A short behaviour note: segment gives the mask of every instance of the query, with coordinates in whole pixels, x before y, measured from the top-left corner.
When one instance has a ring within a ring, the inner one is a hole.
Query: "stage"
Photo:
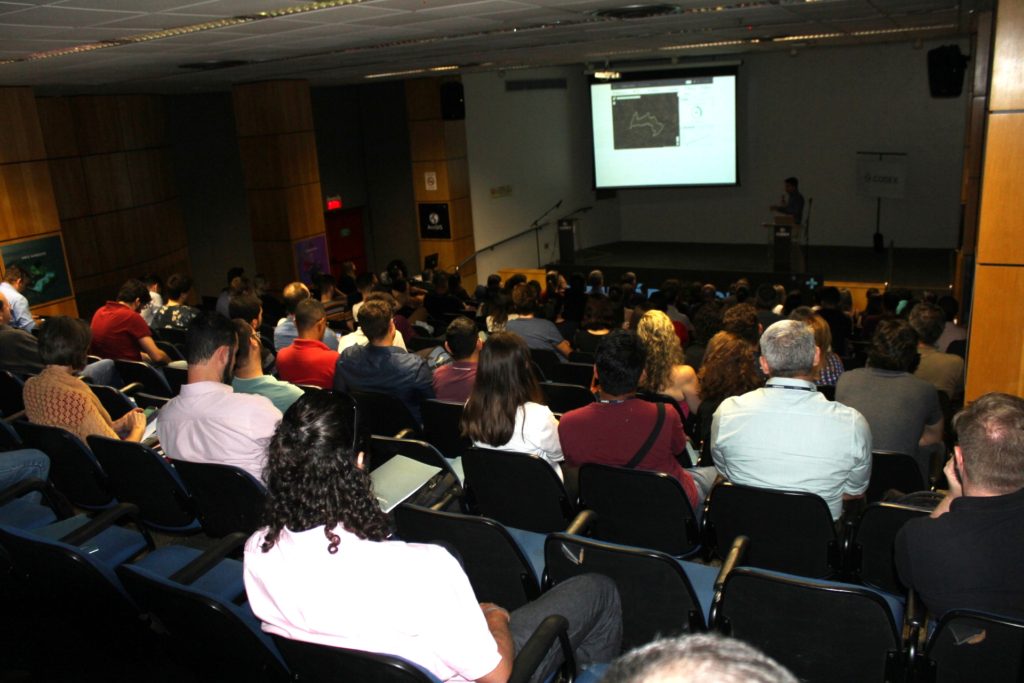
[[[946,292],[954,278],[955,252],[950,249],[892,249],[879,254],[869,247],[811,246],[803,272],[787,275],[772,273],[772,246],[765,244],[721,244],[654,242],[616,242],[575,252],[574,265],[562,264],[562,272],[585,272],[598,267],[612,280],[625,271],[636,271],[641,281],[654,284],[668,277],[675,277],[685,281],[713,282],[723,288],[739,277],[747,276],[755,285],[764,281],[807,287],[809,277],[816,283],[861,283],[877,286],[885,285]]]

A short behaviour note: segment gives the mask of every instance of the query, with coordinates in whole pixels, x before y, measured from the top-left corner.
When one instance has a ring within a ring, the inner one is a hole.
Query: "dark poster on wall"
[[[449,208],[447,203],[418,203],[419,215],[420,235],[422,239],[451,239],[451,227],[449,219]]]
[[[11,265],[17,265],[29,274],[32,282],[23,293],[32,307],[72,296],[72,292],[65,259],[61,237],[57,234],[3,245],[0,249],[4,273]]]

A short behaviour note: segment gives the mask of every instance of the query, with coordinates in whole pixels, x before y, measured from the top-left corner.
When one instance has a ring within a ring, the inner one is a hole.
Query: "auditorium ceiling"
[[[81,92],[185,92],[219,90],[239,81],[304,77],[317,87],[387,79],[576,64],[597,68],[649,62],[655,64],[709,60],[719,55],[772,50],[803,51],[813,47],[877,42],[948,39],[969,34],[973,11],[992,5],[988,0],[682,0],[655,5],[638,0],[341,0],[307,3],[290,0],[209,0],[189,3],[181,0],[0,0],[0,85],[33,85],[41,95]]]

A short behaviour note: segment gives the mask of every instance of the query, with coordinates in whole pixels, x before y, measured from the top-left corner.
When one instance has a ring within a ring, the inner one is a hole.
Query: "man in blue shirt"
[[[780,204],[769,207],[772,211],[780,214],[792,216],[795,224],[801,224],[804,205],[804,199],[798,189],[798,179],[794,177],[785,178],[784,185],[784,189],[785,193]]]
[[[32,283],[29,274],[18,265],[13,264],[7,267],[4,280],[0,285],[0,292],[4,293],[11,310],[11,327],[29,332],[35,327],[35,322],[32,316],[27,298],[22,294]]]

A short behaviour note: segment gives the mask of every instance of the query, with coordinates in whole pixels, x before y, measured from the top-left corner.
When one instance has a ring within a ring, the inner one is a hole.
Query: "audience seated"
[[[836,386],[836,400],[855,409],[864,416],[870,426],[874,450],[901,452],[912,456],[917,460],[926,482],[930,473],[932,453],[942,444],[943,418],[935,386],[910,374],[917,359],[917,335],[906,321],[897,318],[879,321],[870,349],[866,367],[844,372]]]
[[[104,358],[135,361],[146,360],[160,364],[166,364],[171,360],[165,352],[158,348],[152,337],[152,332],[139,313],[142,308],[150,299],[150,291],[142,281],[131,279],[124,283],[118,292],[116,301],[109,301],[95,312],[91,322],[92,336],[91,353]]]
[[[0,492],[24,480],[34,478],[45,482],[49,476],[50,461],[47,455],[41,451],[34,449],[19,449],[11,451],[0,453]]]
[[[36,374],[42,370],[43,365],[39,355],[37,338],[28,331],[14,327],[11,323],[13,311],[3,292],[0,292],[0,368],[19,375],[25,375]]]
[[[738,303],[730,306],[723,312],[722,330],[733,334],[747,341],[756,348],[761,335],[764,329],[758,319],[756,310],[752,305],[744,303]]]
[[[668,395],[681,405],[699,405],[697,377],[693,369],[683,363],[682,349],[672,323],[666,314],[657,310],[650,310],[644,314],[637,325],[636,332],[645,354],[646,362],[639,388],[645,391]]]
[[[460,315],[448,325],[444,347],[451,358],[451,362],[435,368],[432,381],[436,399],[465,403],[468,399],[475,383],[480,350],[484,344],[479,338],[474,321]]]
[[[342,337],[339,342],[339,353],[352,346],[357,345],[365,346],[370,342],[360,326],[355,331]],[[370,292],[359,306],[360,310],[363,303],[370,300],[374,300],[386,302],[391,308],[393,317],[398,308],[396,300],[389,294],[385,292]],[[405,350],[407,350],[403,333],[396,326],[395,339],[394,337],[393,346]],[[356,314],[356,320],[358,323],[358,314]]]
[[[303,394],[303,390],[295,385],[263,373],[259,356],[262,349],[258,334],[249,323],[237,319],[233,321],[238,339],[238,349],[235,356],[234,375],[231,384],[235,392],[245,394],[254,394],[264,396],[269,399],[279,411],[283,412]]]
[[[311,385],[330,390],[334,386],[335,370],[340,355],[321,341],[327,326],[325,308],[321,302],[312,298],[307,298],[297,304],[294,320],[298,335],[294,342],[278,352],[277,360],[278,374],[280,379],[296,384]]]
[[[527,283],[516,285],[512,293],[512,301],[517,318],[506,321],[505,330],[516,334],[523,338],[529,348],[557,351],[561,360],[565,361],[572,351],[571,344],[564,339],[552,321],[534,317],[539,307],[537,292]]]
[[[967,331],[961,324],[957,324],[956,319],[959,312],[959,302],[952,296],[946,295],[939,298],[937,303],[945,315],[945,320],[943,331],[935,345],[938,350],[942,352],[948,352],[949,345],[954,341],[966,340],[967,336]]]
[[[913,375],[927,381],[945,394],[951,401],[960,399],[964,392],[964,359],[957,355],[938,351],[938,342],[944,331],[946,319],[943,310],[937,305],[926,303],[919,303],[910,312],[909,323],[919,337],[918,350],[920,361]]]
[[[230,384],[237,342],[234,324],[219,313],[204,312],[190,324],[187,337],[188,353],[188,383],[182,387],[179,395],[168,402],[160,411],[157,426],[157,434],[165,452],[172,459],[230,465],[241,468],[261,479],[267,445],[281,417],[281,412],[264,396],[235,393]]]
[[[796,683],[798,679],[774,660],[742,641],[714,634],[694,634],[657,640],[628,652],[611,664],[601,679],[602,683]]]
[[[310,298],[311,294],[307,286],[301,282],[292,282],[283,289],[283,297],[285,302],[286,316],[279,320],[274,331],[274,347],[278,353],[283,349],[289,346],[297,338],[298,334],[294,319],[297,306],[301,301]],[[328,328],[324,330],[321,341],[328,346],[331,350],[338,351],[339,347],[338,335]]]
[[[241,293],[244,288],[244,280],[245,268],[236,266],[228,269],[226,278],[227,282],[227,286],[219,293],[215,308],[217,312],[226,317],[230,317],[229,304],[231,295],[235,293]]]
[[[26,380],[23,396],[27,417],[33,423],[59,427],[74,434],[84,441],[90,434],[139,442],[146,428],[146,420],[142,410],[131,410],[114,422],[95,394],[75,373],[84,369],[90,341],[90,330],[84,321],[66,316],[52,316],[45,321],[39,335],[38,353],[45,366],[39,374]]]
[[[358,275],[355,280],[355,284],[358,295],[358,300],[352,306],[352,316],[355,321],[358,316],[358,311],[362,304],[378,284],[378,279],[375,273],[371,272],[365,272]]]
[[[769,489],[803,491],[818,495],[828,504],[834,520],[841,517],[844,498],[863,496],[870,478],[872,438],[867,421],[854,409],[826,399],[814,386],[814,368],[821,359],[810,328],[798,321],[785,320],[773,324],[762,336],[760,365],[770,378],[765,387],[740,396],[725,399],[714,414],[711,432],[711,452],[718,471],[733,483]]]
[[[476,446],[510,451],[531,453],[546,459],[561,477],[560,462],[564,460],[558,434],[558,423],[550,409],[542,404],[543,398],[532,368],[531,358],[525,341],[519,336],[510,332],[496,332],[489,337],[481,349],[475,385],[464,410],[461,426],[463,432]]]
[[[701,368],[708,343],[721,329],[723,320],[722,305],[717,301],[702,303],[693,313],[694,332],[684,350],[684,363],[698,372]]]
[[[930,612],[937,617],[954,608],[968,608],[1024,619],[1024,591],[1021,586],[1024,544],[1024,399],[1006,394],[990,393],[977,399],[953,420],[959,442],[945,468],[950,491],[930,516],[910,520],[896,537],[896,565],[902,582],[918,592]]]
[[[166,285],[167,302],[154,313],[150,324],[153,329],[160,329],[171,328],[184,331],[192,320],[198,315],[199,311],[187,304],[188,297],[192,287],[192,280],[188,275],[175,273],[168,278]]]
[[[701,417],[700,436],[704,452],[709,453],[712,417],[722,401],[733,396],[738,396],[763,386],[764,381],[757,358],[756,346],[730,332],[722,331],[714,335],[708,344],[701,369],[698,374],[699,402],[696,406],[690,403],[690,410],[698,410]]]
[[[249,324],[255,332],[257,340],[260,340],[259,331],[263,323],[263,308],[261,299],[254,292],[244,292],[230,296],[228,306],[231,320],[239,319]],[[276,370],[276,356],[260,344],[260,360],[264,373],[273,374]]]
[[[766,329],[772,324],[782,319],[779,315],[774,312],[775,306],[779,303],[774,286],[766,282],[758,286],[756,290],[755,301],[756,316],[762,329]]]
[[[353,433],[350,415],[330,395],[315,393],[302,397],[286,414],[270,445],[267,470],[268,525],[255,533],[245,546],[244,575],[249,604],[265,631],[296,640],[396,655],[414,662],[442,680],[506,681],[514,658],[541,621],[553,613],[569,619],[571,640],[579,666],[612,659],[621,644],[621,612],[615,584],[604,576],[584,575],[560,584],[512,613],[493,603],[478,604],[461,564],[443,547],[390,540],[390,524],[371,491],[370,479],[364,470],[364,453],[352,453]],[[538,671],[538,680],[545,680],[561,661],[555,645]]]
[[[10,326],[30,333],[36,325],[35,321],[31,313],[28,300],[23,293],[32,283],[30,273],[17,264],[10,264],[6,269],[3,280],[0,284],[0,292],[5,298],[11,309]]]
[[[633,332],[618,330],[608,335],[597,348],[593,390],[599,394],[600,401],[564,414],[558,425],[558,435],[567,465],[578,466],[590,462],[667,473],[680,481],[694,510],[699,513],[704,499],[714,483],[717,473],[713,467],[683,469],[676,457],[685,452],[686,438],[677,412],[665,406],[635,398],[637,387],[645,368],[644,346]]]
[[[465,309],[463,302],[449,290],[449,275],[441,270],[437,270],[432,277],[433,291],[426,294],[424,298],[424,305],[430,318],[440,322],[445,322],[447,315],[462,313]]]
[[[608,297],[600,294],[591,294],[587,299],[580,328],[574,336],[573,346],[576,350],[594,354],[599,343],[614,328],[614,312],[612,303]]]
[[[835,352],[841,356],[847,356],[847,340],[852,337],[853,329],[852,319],[841,310],[841,294],[838,288],[833,286],[828,286],[818,289],[818,298],[820,306],[818,312],[829,325]]]
[[[355,345],[347,348],[337,357],[334,388],[341,391],[355,390],[374,391],[395,395],[407,406],[414,417],[420,422],[420,403],[425,399],[434,397],[431,371],[424,359],[394,345],[396,333],[392,306],[388,301],[372,297],[359,309],[358,324],[370,343],[366,345]]]
[[[155,273],[149,273],[142,278],[143,283],[146,285],[150,292],[150,301],[141,309],[140,314],[145,322],[152,328],[153,317],[158,310],[164,306],[164,300],[162,294],[163,283],[161,277]]]
[[[322,273],[317,280],[317,284],[320,290],[320,301],[323,305],[326,313],[327,319],[331,321],[342,321],[351,319],[348,310],[348,297],[338,289],[335,279],[330,275]]]
[[[816,346],[821,350],[821,361],[815,369],[816,377],[815,383],[819,386],[834,386],[845,369],[841,359],[831,348],[831,331],[826,321],[809,307],[800,307],[789,313],[789,319],[804,322],[813,332]]]

